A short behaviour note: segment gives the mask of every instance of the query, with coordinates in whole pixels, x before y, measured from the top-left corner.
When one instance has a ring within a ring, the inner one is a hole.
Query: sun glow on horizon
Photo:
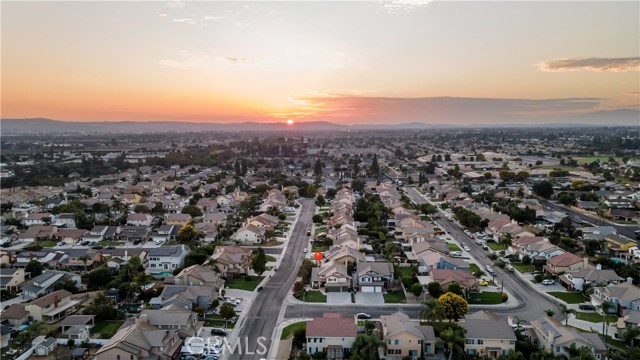
[[[287,125],[292,125],[294,124],[294,120],[290,119],[287,120]]]

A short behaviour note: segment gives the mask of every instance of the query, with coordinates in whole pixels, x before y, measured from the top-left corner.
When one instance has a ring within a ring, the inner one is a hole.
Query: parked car
[[[555,281],[551,279],[546,279],[542,281],[542,284],[545,285],[554,285],[555,283]]]
[[[370,319],[371,317],[371,315],[364,313],[360,313],[356,314],[356,316],[358,319]]]
[[[256,290],[258,291],[256,292],[259,292],[263,290],[263,287],[262,286],[258,286]]]
[[[485,244],[484,243],[483,240],[479,239],[477,239],[476,242],[476,244],[481,245]]]
[[[100,250],[104,247],[100,245],[94,245],[96,246],[92,246],[91,249]]]
[[[460,251],[454,251],[450,252],[450,254],[452,257],[460,257],[462,256],[462,252]]]
[[[307,253],[308,251],[307,247],[306,249],[305,247],[303,250],[303,253]]]
[[[470,248],[465,244],[464,243],[463,248],[465,251],[470,251]]]
[[[486,244],[481,247],[485,250],[489,250],[488,244],[487,246]]]
[[[311,236],[311,231],[307,231],[307,235],[306,233],[307,236]]]
[[[517,324],[513,324],[512,327],[513,330],[516,331],[523,331],[525,328],[521,325]]]
[[[481,281],[477,284],[480,286],[488,286],[489,284],[489,282],[482,280],[484,281]]]
[[[515,270],[511,265],[507,265],[505,268],[508,272],[512,272],[512,274]]]
[[[217,329],[215,328],[211,330],[211,335],[218,336],[227,336],[227,332],[221,329]]]
[[[586,303],[584,304],[579,304],[579,309],[582,310],[595,310],[595,307],[593,305]]]

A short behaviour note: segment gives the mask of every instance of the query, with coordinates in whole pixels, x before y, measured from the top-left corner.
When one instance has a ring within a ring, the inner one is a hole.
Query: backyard
[[[257,287],[264,277],[265,276],[247,276],[245,277],[235,278],[226,280],[225,284],[228,288],[244,290],[249,291],[253,291]]]
[[[117,331],[123,323],[125,321],[119,320],[114,321],[97,321],[94,326],[91,330],[91,333],[102,339],[108,339],[114,336]]]

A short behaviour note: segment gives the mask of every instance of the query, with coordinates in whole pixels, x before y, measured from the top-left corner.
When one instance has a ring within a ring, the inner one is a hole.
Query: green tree
[[[179,195],[180,196],[185,196],[186,194],[186,190],[181,186],[180,186],[175,189],[175,194]]]
[[[221,305],[220,310],[220,316],[226,320],[228,320],[236,316],[236,313],[233,307],[233,305],[226,303],[225,303]]]
[[[441,286],[439,282],[433,281],[427,285],[427,289],[430,295],[434,298],[438,298],[442,295],[443,291]]]
[[[378,162],[377,154],[374,154],[370,168],[370,173],[375,177],[377,177],[380,173],[380,168]]]
[[[548,181],[544,180],[534,184],[532,189],[535,194],[544,198],[550,198],[553,194],[553,185]]]
[[[449,360],[453,359],[455,357],[456,359],[464,357],[464,351],[465,337],[463,331],[449,327],[440,333],[440,338],[446,348],[445,352]]]
[[[86,274],[86,281],[87,287],[89,291],[93,291],[101,289],[105,289],[108,284],[113,280],[113,276],[111,272],[108,268],[104,267],[100,267],[91,271]]]
[[[377,349],[384,344],[374,335],[359,334],[356,338],[352,347],[351,360],[370,360],[377,359]]]
[[[266,266],[267,260],[266,255],[263,249],[259,247],[256,251],[255,255],[253,257],[251,264],[251,269],[253,269],[258,275],[262,275],[266,270]]]
[[[420,313],[419,313],[421,321],[426,321],[429,325],[433,326],[435,322],[438,322],[446,318],[446,314],[444,310],[440,304],[436,299],[432,298],[422,303]]]
[[[513,243],[511,234],[507,233],[499,239],[499,243],[503,245],[505,249],[506,250],[509,246],[513,245],[511,244]]]
[[[422,292],[423,290],[422,285],[418,284],[420,283],[416,283],[412,285],[410,290],[416,297],[422,294]]]
[[[140,204],[141,205],[136,205],[134,208],[134,212],[137,213],[150,213],[150,208],[149,210],[148,206]]]
[[[623,339],[628,346],[633,346],[634,339],[640,335],[640,327],[636,326],[631,326],[626,329],[623,333]]]
[[[202,216],[203,214],[200,208],[195,205],[185,205],[181,211],[182,214],[189,214],[192,218]]]
[[[460,296],[451,292],[447,292],[439,297],[438,301],[443,308],[447,317],[450,320],[455,319],[456,321],[466,314],[468,313],[468,304],[466,300]]]
[[[298,274],[302,279],[304,284],[308,284],[310,282],[312,269],[314,266],[313,262],[309,259],[304,259],[300,268]]]
[[[35,277],[43,273],[43,266],[39,261],[35,260],[30,260],[27,264],[25,268],[25,272],[29,272],[31,274],[31,278]]]
[[[318,158],[315,163],[314,166],[314,174],[317,176],[321,176],[323,172],[322,171],[323,165],[320,159]]]
[[[575,195],[571,192],[563,192],[565,191],[558,193],[558,201],[563,204],[566,205],[575,205],[577,202]]]
[[[453,282],[449,284],[447,288],[447,292],[450,292],[460,296],[463,296],[463,290],[460,284],[456,282]]]
[[[574,315],[578,312],[574,309],[570,308],[565,304],[561,303],[559,304],[562,315],[565,316],[565,326],[568,326],[569,315],[572,314]]]

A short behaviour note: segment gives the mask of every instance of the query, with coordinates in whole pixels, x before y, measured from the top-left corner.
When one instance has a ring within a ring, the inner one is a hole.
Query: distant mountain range
[[[377,125],[371,124],[343,125],[325,121],[317,121],[301,122],[291,125],[280,123],[247,122],[235,123],[202,123],[173,121],[169,122],[161,121],[146,122],[130,121],[106,122],[74,122],[55,120],[43,118],[27,119],[0,119],[0,134],[36,134],[69,133],[81,134],[116,133],[203,132],[215,131],[242,132],[320,131],[422,129],[476,127],[542,127],[611,126],[640,126],[640,111],[629,109],[618,109],[620,110],[602,111],[560,117],[536,119],[536,123],[531,123],[533,119],[522,120],[507,124],[450,125],[419,122],[413,122],[397,124],[385,124]],[[545,123],[537,122],[544,119]]]

